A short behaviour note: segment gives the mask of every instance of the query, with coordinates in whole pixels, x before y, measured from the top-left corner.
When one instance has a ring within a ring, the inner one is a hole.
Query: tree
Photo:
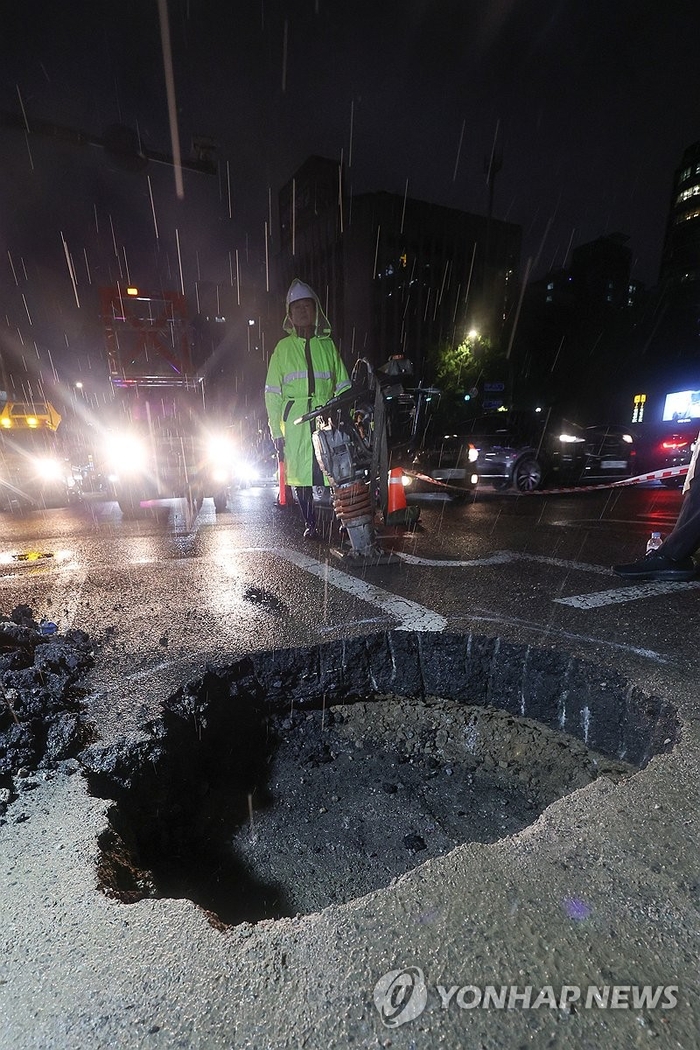
[[[446,345],[437,351],[434,366],[436,385],[446,393],[463,393],[479,387],[481,381],[505,380],[507,371],[507,363],[503,354],[492,346],[491,340],[471,331],[458,346]]]

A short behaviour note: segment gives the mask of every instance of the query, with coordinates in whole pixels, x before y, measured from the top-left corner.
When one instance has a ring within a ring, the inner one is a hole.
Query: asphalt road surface
[[[401,558],[397,564],[362,569],[345,563],[331,552],[341,548],[330,510],[322,509],[323,542],[304,541],[297,508],[276,508],[272,488],[235,492],[226,513],[216,515],[209,499],[193,520],[182,501],[160,501],[139,521],[124,520],[115,502],[91,502],[75,508],[2,516],[0,547],[0,606],[6,614],[21,601],[59,625],[81,627],[102,643],[93,683],[96,693],[105,692],[110,713],[119,710],[120,730],[138,724],[147,709],[175,685],[199,673],[206,662],[230,662],[249,651],[307,644],[389,628],[468,631],[523,638],[535,645],[559,646],[618,665],[628,654],[669,669],[687,659],[685,641],[697,630],[700,580],[687,583],[628,583],[612,575],[610,565],[642,557],[649,532],[671,530],[680,504],[680,491],[651,486],[557,495],[502,495],[486,489],[465,505],[443,498],[412,497],[422,508],[417,528],[383,528],[382,543]]]
[[[116,504],[105,502],[0,519],[0,612],[25,603],[40,617],[90,632],[96,660],[84,683],[84,703],[101,747],[116,759],[149,746],[145,727],[175,688],[201,676],[207,664],[228,666],[245,655],[393,631],[386,665],[394,682],[397,637],[421,657],[431,644],[449,659],[460,644],[490,653],[488,664],[474,663],[477,682],[497,682],[505,649],[517,661],[517,689],[537,688],[539,671],[551,695],[595,689],[598,716],[622,727],[636,711],[632,735],[660,710],[656,697],[677,714],[677,728],[661,733],[649,764],[618,784],[601,776],[554,801],[528,826],[492,842],[468,841],[415,867],[375,892],[309,914],[215,928],[190,899],[149,899],[126,905],[99,892],[96,871],[112,796],[94,797],[82,777],[56,772],[27,777],[0,823],[0,1050],[142,1050],[224,1050],[373,1048],[504,1050],[509,1047],[692,1050],[700,1044],[697,969],[697,859],[700,753],[696,658],[700,582],[631,584],[614,577],[610,565],[642,557],[650,531],[669,532],[680,506],[680,491],[648,486],[551,495],[479,494],[468,504],[422,498],[418,527],[382,529],[382,544],[398,556],[394,564],[362,569],[334,556],[339,534],[325,510],[322,541],[305,542],[296,508],[278,509],[271,488],[236,492],[227,511],[217,516],[209,500],[192,520],[180,501],[162,504],[137,521],[124,520]],[[475,992],[486,986],[556,988],[557,1002],[532,1007],[473,1009]],[[344,828],[340,789],[316,811],[308,849],[331,818]],[[621,988],[622,1007],[609,1009],[586,1001],[586,987]],[[445,778],[440,798],[448,802],[456,776],[440,743],[431,773]],[[657,1005],[625,1008],[633,986],[664,990]],[[225,747],[236,737],[240,707],[226,703]],[[159,833],[159,767],[152,763],[153,828]],[[265,690],[277,689],[275,661],[262,655],[259,664],[273,668]],[[583,998],[572,1008],[558,998],[564,987]],[[409,737],[401,717],[388,733]],[[585,733],[589,708],[583,704],[578,729]],[[321,791],[334,768],[321,765]],[[192,740],[198,724],[184,717]],[[380,856],[384,834],[374,827]]]

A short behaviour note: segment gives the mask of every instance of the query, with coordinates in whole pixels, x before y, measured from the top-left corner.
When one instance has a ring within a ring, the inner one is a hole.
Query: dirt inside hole
[[[221,727],[211,720],[199,729],[199,757],[179,767],[136,799],[126,791],[113,814],[111,831],[101,841],[103,856],[99,871],[104,891],[128,903],[146,896],[191,898],[217,921],[226,924],[312,912],[381,888],[429,858],[441,856],[463,842],[493,842],[530,825],[551,802],[601,776],[618,779],[636,772],[636,767],[589,750],[582,741],[511,713],[434,698],[419,700],[392,696],[283,715],[257,712],[237,736],[234,750],[223,750]]]

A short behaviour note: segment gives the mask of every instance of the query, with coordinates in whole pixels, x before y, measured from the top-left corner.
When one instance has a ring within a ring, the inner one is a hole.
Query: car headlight
[[[479,450],[474,446],[470,444],[468,451],[468,462],[476,462],[478,458],[479,454]]]
[[[237,466],[237,472],[239,477],[246,483],[251,483],[258,479],[258,472],[255,466],[247,460],[241,460]]]
[[[143,469],[147,460],[147,452],[145,443],[135,435],[127,433],[119,433],[114,435],[109,439],[106,449],[106,458],[111,469],[118,474],[133,474]]]
[[[585,438],[566,433],[559,434],[559,441],[563,443],[585,443]]]
[[[234,449],[230,440],[224,437],[216,436],[209,439],[207,450],[208,458],[212,463],[228,466],[232,461],[234,457]]]
[[[60,480],[64,474],[64,466],[60,461],[50,458],[43,458],[35,460],[35,467],[37,475],[43,480],[48,481],[53,481]]]
[[[631,444],[633,443],[633,437],[630,435],[625,433],[621,435],[621,438],[623,442]]]

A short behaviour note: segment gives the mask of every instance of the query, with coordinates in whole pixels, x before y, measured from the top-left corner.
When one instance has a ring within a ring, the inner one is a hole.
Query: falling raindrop
[[[147,181],[153,221],[156,240],[159,240],[159,233],[154,202],[154,201],[150,176],[147,176]]]
[[[7,253],[15,283],[18,287],[19,282],[16,274],[14,265],[10,251],[8,249]]]
[[[65,256],[71,281],[73,286],[74,294],[78,308],[80,308],[80,302],[78,294],[76,277],[68,247],[62,232],[60,234],[63,245]]]
[[[288,19],[285,19],[284,23],[283,38],[282,71],[281,89],[283,94],[286,93],[287,65],[288,49]]]
[[[180,245],[179,230],[176,228],[175,232],[176,236],[176,243],[178,260],[180,280],[181,293],[184,297],[185,292]]]
[[[296,223],[296,181],[293,177],[292,182],[292,256],[295,256],[295,245]]]
[[[179,200],[184,197],[184,191],[182,175],[181,157],[177,116],[169,23],[167,5],[167,0],[158,0],[158,5],[160,24],[164,69],[166,84],[171,141],[175,179],[176,194]]]
[[[349,145],[348,154],[348,170],[350,170],[352,166],[352,153],[353,147],[354,125],[354,100],[351,101],[350,120]]]
[[[266,286],[266,291],[270,292],[269,273],[269,256],[268,233],[268,224],[265,220],[264,227],[265,260]]]
[[[454,170],[453,175],[453,183],[456,179],[458,168],[461,152],[463,142],[464,130],[465,132],[466,119],[462,121],[462,125],[458,147]]]

